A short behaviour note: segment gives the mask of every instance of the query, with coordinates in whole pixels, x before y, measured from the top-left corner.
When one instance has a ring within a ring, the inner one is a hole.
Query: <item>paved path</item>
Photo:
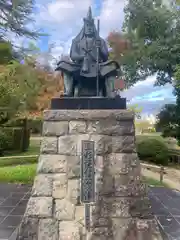
[[[26,185],[4,184],[0,184],[0,240],[15,240],[16,231],[15,230],[19,224],[25,211],[26,205],[30,195],[31,187]],[[152,187],[149,192],[149,196],[151,201],[153,213],[154,213],[160,225],[161,230],[163,234],[164,240],[180,240],[180,192],[161,187]]]
[[[0,240],[15,240],[15,231],[20,222],[25,211],[26,206],[30,195],[29,195],[31,188],[32,187],[24,185],[6,184],[0,184]]]
[[[180,240],[180,192],[178,191],[165,188],[161,187],[155,187],[150,189],[149,195],[151,202],[153,212],[155,215],[159,223],[162,230],[164,236],[164,240]]]

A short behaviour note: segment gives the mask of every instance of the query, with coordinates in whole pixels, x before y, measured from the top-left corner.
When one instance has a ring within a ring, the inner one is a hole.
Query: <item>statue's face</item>
[[[93,36],[94,32],[94,28],[93,24],[89,22],[85,22],[85,27],[84,25],[85,29],[85,35],[89,36]]]

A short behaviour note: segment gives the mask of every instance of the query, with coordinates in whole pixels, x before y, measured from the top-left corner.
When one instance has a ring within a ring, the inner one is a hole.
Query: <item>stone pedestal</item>
[[[38,164],[37,172],[32,191],[32,195],[28,203],[24,217],[19,229],[17,240],[127,240],[162,240],[156,222],[151,213],[146,186],[141,182],[140,169],[140,163],[137,156],[135,144],[135,140],[134,117],[132,112],[125,110],[49,110],[44,112],[43,139],[41,145],[41,151]],[[93,140],[95,143],[95,183],[96,201],[90,205],[91,215],[90,232],[85,229],[84,206],[80,201],[80,170],[81,148],[82,140]]]

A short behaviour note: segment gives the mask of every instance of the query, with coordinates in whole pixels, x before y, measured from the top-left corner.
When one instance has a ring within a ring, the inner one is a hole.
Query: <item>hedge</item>
[[[2,125],[5,127],[23,127],[29,129],[30,129],[31,133],[36,134],[41,134],[42,130],[42,126],[43,122],[42,119],[38,118],[34,119],[27,119],[15,118],[10,120],[4,124]]]
[[[30,140],[30,132],[29,130],[22,127],[1,127],[0,130],[0,155],[3,155],[4,152],[9,151],[13,151],[22,152],[27,150],[29,146]]]
[[[6,150],[10,149],[13,143],[13,137],[12,133],[13,135],[12,131],[5,131],[4,129],[0,129],[0,156],[2,156],[4,151],[5,150]]]
[[[28,127],[31,131],[31,133],[36,134],[41,134],[42,132],[42,127],[43,123],[42,119],[28,119],[28,124],[27,122],[28,126]]]
[[[157,139],[158,138],[154,138],[150,137],[152,138],[147,138],[137,142],[137,152],[140,159],[141,160],[151,162],[159,165],[166,165],[168,164],[169,156],[168,148],[166,144],[162,141]]]

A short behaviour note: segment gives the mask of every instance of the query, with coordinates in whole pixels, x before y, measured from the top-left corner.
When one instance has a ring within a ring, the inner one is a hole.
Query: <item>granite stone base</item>
[[[147,195],[147,187],[141,182],[140,163],[137,154],[135,144],[135,139],[134,116],[132,112],[127,110],[49,110],[44,112],[43,137],[37,171],[37,175],[35,179],[31,196],[27,205],[26,211],[19,229],[17,240],[127,240],[162,240],[157,224],[151,212],[150,204]],[[90,204],[90,227],[89,232],[85,226],[84,206],[80,201],[80,187],[81,183],[80,174],[80,164],[82,144],[82,140],[92,140],[95,144],[95,202]]]

